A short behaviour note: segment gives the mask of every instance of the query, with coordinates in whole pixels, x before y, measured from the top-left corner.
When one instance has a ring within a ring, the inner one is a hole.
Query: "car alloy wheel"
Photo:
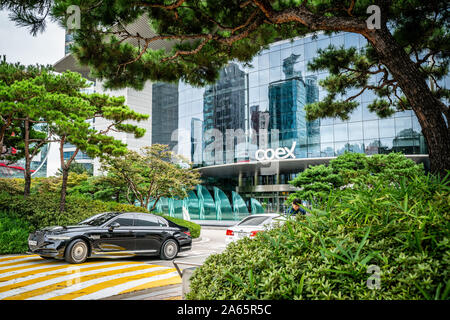
[[[163,243],[162,250],[161,258],[168,260],[170,260],[176,257],[178,253],[178,246],[175,240],[171,239],[170,239]]]
[[[74,241],[69,245],[66,260],[71,263],[81,263],[85,261],[87,257],[88,253],[88,247],[84,240],[79,239]]]

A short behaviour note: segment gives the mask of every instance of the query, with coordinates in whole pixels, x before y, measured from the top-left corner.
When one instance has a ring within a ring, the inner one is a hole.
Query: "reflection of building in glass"
[[[290,147],[296,141],[295,153],[296,157],[303,158],[308,157],[308,136],[312,142],[316,141],[320,131],[318,128],[319,122],[306,123],[304,105],[317,101],[318,97],[318,90],[315,77],[309,77],[304,80],[301,75],[301,72],[296,72],[293,67],[299,56],[294,54],[283,60],[283,71],[286,79],[278,81],[269,84],[269,131],[276,130],[280,132],[276,135],[270,134],[269,138],[271,148],[284,147]],[[317,147],[316,154],[319,150],[319,147]]]
[[[154,83],[152,86],[152,118],[151,116],[152,124],[152,144],[163,144],[168,145],[171,151],[177,142],[172,140],[172,133],[178,129],[178,85],[169,83]]]
[[[193,164],[197,165],[202,163],[202,142],[203,124],[202,120],[201,120],[197,118],[192,118],[191,121],[191,155],[190,159]]]
[[[235,148],[241,141],[242,136],[235,138],[231,146],[227,146],[227,130],[241,130],[245,133],[246,89],[245,83],[246,77],[245,72],[240,69],[238,65],[231,63],[220,72],[219,80],[213,85],[206,87],[204,94],[203,116],[204,120],[203,125],[203,161],[207,164],[219,164],[227,162],[232,162],[238,159]],[[222,155],[216,155],[216,152],[222,152]],[[228,135],[228,138],[232,139],[234,138]],[[222,144],[217,140],[223,140]],[[219,149],[223,146],[222,150]]]

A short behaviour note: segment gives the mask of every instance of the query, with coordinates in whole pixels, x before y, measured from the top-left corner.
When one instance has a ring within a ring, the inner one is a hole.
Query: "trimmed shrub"
[[[16,215],[4,212],[0,212],[0,254],[6,254],[23,253],[28,250],[27,241],[29,233],[32,231],[32,226],[28,223],[21,219]]]
[[[333,190],[327,200],[310,210],[311,216],[300,216],[281,227],[260,233],[253,239],[243,239],[229,245],[223,253],[208,257],[202,267],[197,268],[191,279],[191,292],[187,295],[188,299],[398,299],[448,299],[450,295],[450,244],[449,240],[450,220],[450,182],[448,178],[440,180],[429,176],[421,176],[397,183],[388,183],[379,177],[374,176],[368,178],[366,183],[342,190]],[[379,278],[372,271],[378,272]]]

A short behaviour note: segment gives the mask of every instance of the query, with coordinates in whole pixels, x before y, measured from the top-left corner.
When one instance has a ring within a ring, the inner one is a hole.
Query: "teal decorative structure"
[[[225,193],[220,189],[216,187],[214,187],[214,194],[215,204],[217,215],[217,220],[232,220],[234,219],[233,214],[233,210],[232,208],[229,200]]]
[[[236,220],[238,220],[244,217],[249,215],[248,209],[245,203],[245,202],[240,195],[236,192],[232,191],[233,211],[235,221]]]
[[[264,213],[264,209],[260,202],[257,200],[253,198],[250,199],[251,204],[251,208],[252,214],[263,213]]]
[[[200,185],[197,185],[197,194],[199,199],[200,215],[200,220],[216,220],[217,218],[215,205],[214,200],[208,190],[204,187]]]
[[[194,191],[193,192],[192,190],[188,192],[188,197],[184,199],[186,208],[187,208],[191,219],[197,220],[200,219],[200,211],[199,200],[197,196]]]

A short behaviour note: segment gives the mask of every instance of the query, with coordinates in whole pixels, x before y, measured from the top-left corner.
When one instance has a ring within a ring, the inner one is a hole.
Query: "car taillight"
[[[188,231],[184,231],[186,232],[182,232],[189,236],[191,236],[190,232]]]
[[[234,234],[235,233],[231,230],[229,228],[226,232],[226,235],[229,236],[233,236]]]
[[[263,230],[259,230],[257,231],[251,231],[250,236],[251,237],[257,236],[255,235]]]

